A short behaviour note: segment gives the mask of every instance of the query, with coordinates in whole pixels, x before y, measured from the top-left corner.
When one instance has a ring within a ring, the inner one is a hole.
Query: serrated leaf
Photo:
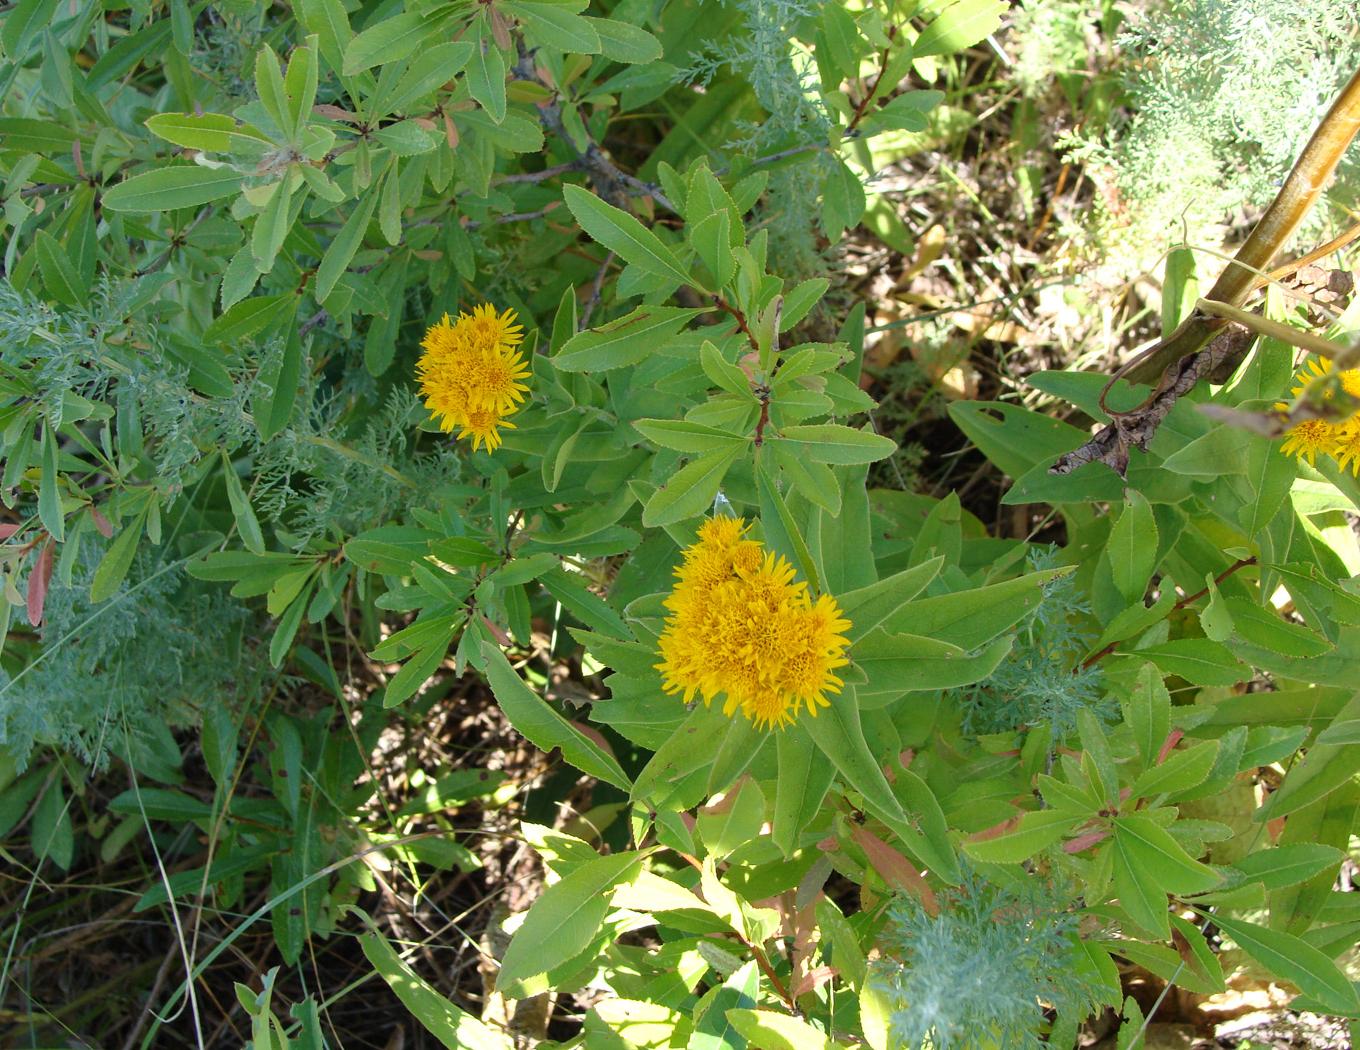
[[[345,48],[342,71],[345,76],[352,76],[372,67],[401,60],[412,54],[428,39],[443,20],[443,16],[420,12],[405,12],[383,18],[354,37]]]
[[[682,468],[654,493],[647,503],[643,513],[643,525],[650,528],[674,524],[703,514],[712,504],[729,468],[743,450],[744,445],[738,444],[700,456]]]
[[[896,443],[889,438],[871,432],[837,424],[827,423],[784,427],[779,435],[781,439],[798,443],[809,458],[817,462],[840,465],[868,464],[889,457],[897,448]]]
[[[1020,863],[1061,840],[1068,833],[1083,819],[1068,812],[1050,809],[1028,812],[1021,816],[1019,824],[1013,829],[987,839],[965,841],[962,846],[964,852],[978,861],[1003,864]]]
[[[1266,967],[1268,971],[1294,983],[1303,992],[1337,1013],[1353,1015],[1360,1007],[1355,988],[1332,960],[1306,942],[1290,934],[1224,916],[1220,913],[1214,913],[1213,919],[1245,952]]]

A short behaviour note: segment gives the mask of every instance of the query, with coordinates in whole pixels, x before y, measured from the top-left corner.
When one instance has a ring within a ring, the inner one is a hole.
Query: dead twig
[[[1242,328],[1224,342],[1214,338],[1233,322],[1196,308],[1174,332],[1118,369],[1103,388],[1099,404],[1111,416],[1111,423],[1080,448],[1061,457],[1050,470],[1055,474],[1066,474],[1089,462],[1103,462],[1122,475],[1127,471],[1129,447],[1145,448],[1177,399],[1235,355],[1239,361],[1252,337]],[[1273,202],[1204,299],[1232,307],[1242,307],[1273,260],[1327,186],[1347,148],[1360,130],[1360,73],[1355,73],[1318,126]],[[1123,412],[1111,410],[1105,402],[1110,390],[1120,378],[1136,384],[1157,381],[1152,393],[1138,407]]]

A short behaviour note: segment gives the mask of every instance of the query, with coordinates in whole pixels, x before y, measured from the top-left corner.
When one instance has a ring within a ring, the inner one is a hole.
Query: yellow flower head
[[[515,428],[505,418],[517,411],[529,387],[523,382],[531,373],[517,347],[524,337],[511,309],[499,314],[491,304],[484,304],[451,322],[447,314],[428,330],[422,343],[423,353],[416,366],[423,401],[446,433],[458,429],[458,438],[471,438],[475,449],[483,445],[490,451],[501,445],[500,430]]]
[[[1330,453],[1335,445],[1337,427],[1325,420],[1316,418],[1303,420],[1290,427],[1280,450],[1287,455],[1293,455],[1301,460],[1306,458],[1310,465],[1315,465],[1316,453]]]
[[[843,633],[851,627],[834,599],[826,594],[813,599],[786,560],[744,536],[748,527],[741,519],[719,516],[705,522],[676,572],[677,581],[665,604],[671,613],[659,642],[664,690],[689,702],[698,694],[707,706],[719,693],[725,695],[724,713],[731,716],[738,710],[758,727],[775,727],[794,722],[804,708],[814,717],[819,707],[830,706],[825,694],[838,693],[844,683],[834,672],[849,662],[844,654],[850,643]]]
[[[1360,415],[1356,415],[1342,425],[1334,427],[1334,443],[1331,452],[1342,469],[1351,469],[1354,475],[1360,476]]]
[[[1321,360],[1312,356],[1295,376],[1295,384],[1291,391],[1293,397],[1298,398],[1310,384],[1319,379],[1333,374],[1334,366],[1330,360]],[[1360,369],[1347,369],[1339,373],[1340,387],[1348,395],[1355,398],[1360,398]],[[1282,411],[1287,411],[1287,406],[1281,403],[1276,406]],[[1331,392],[1329,391],[1326,398],[1330,400]]]

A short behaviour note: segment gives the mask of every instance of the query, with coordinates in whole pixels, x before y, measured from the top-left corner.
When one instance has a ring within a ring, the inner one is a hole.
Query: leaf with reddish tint
[[[851,826],[851,835],[855,842],[865,853],[872,867],[889,885],[903,890],[920,900],[927,913],[933,916],[939,914],[939,905],[935,894],[922,875],[904,855],[861,826]]]
[[[89,508],[90,515],[97,531],[106,539],[112,538],[113,534],[113,529],[112,525],[104,515],[92,504]]]
[[[30,625],[37,627],[42,621],[46,596],[54,566],[53,558],[54,542],[49,538],[42,548],[29,576],[27,592],[27,614]]]

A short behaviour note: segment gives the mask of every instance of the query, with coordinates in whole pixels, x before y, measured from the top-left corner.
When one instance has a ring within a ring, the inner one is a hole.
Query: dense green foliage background
[[[1360,327],[1347,293],[1277,277],[1252,307],[1288,327],[1257,339],[1235,372],[1184,396],[1123,478],[1101,463],[1058,477],[1049,467],[1103,421],[1104,366],[1183,320],[1359,63],[1360,4],[1189,0],[1131,6],[1071,0],[449,0],[20,1],[0,7],[0,172],[5,240],[0,296],[0,624],[1,1041],[14,1046],[380,1046],[397,1027],[416,1045],[751,1048],[1138,1046],[1175,995],[1204,1003],[1249,980],[1280,985],[1337,1040],[1358,1020],[1354,824],[1360,800],[1360,483],[1333,458],[1282,455],[1274,406],[1294,401],[1299,342],[1347,354]],[[675,565],[710,514],[731,512],[849,618],[850,662],[828,708],[776,731],[664,694],[656,665]],[[414,370],[428,326],[488,302],[525,325],[529,397],[493,453],[441,433],[419,395]],[[1356,189],[1352,160],[1297,238],[1299,255],[1347,224]],[[1305,393],[1339,422],[1360,410],[1335,375]],[[1151,272],[1154,294],[1125,293]]]

